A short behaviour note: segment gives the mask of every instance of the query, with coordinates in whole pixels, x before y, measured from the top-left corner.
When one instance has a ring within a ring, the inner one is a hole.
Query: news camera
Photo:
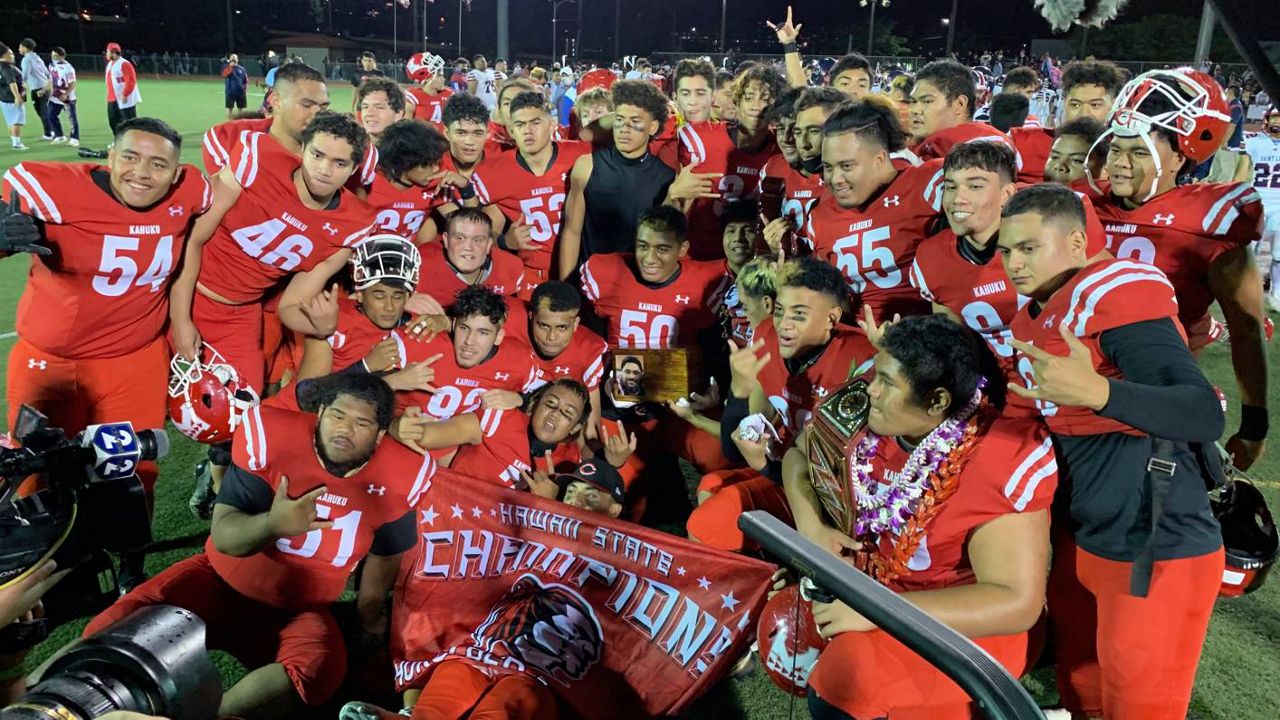
[[[206,625],[193,613],[171,606],[160,605],[144,608],[84,640],[68,646],[43,667],[33,688],[17,702],[0,710],[0,720],[35,720],[39,719],[88,720],[119,709],[178,720],[213,720],[222,698],[221,680],[205,648]]]
[[[135,472],[139,463],[166,455],[169,441],[162,430],[135,431],[128,422],[91,425],[72,440],[61,428],[50,427],[48,418],[29,406],[21,406],[11,435],[18,447],[0,448],[0,589],[24,578],[53,558],[60,568],[79,568],[45,600],[47,619],[13,624],[0,630],[0,655],[20,651],[40,642],[47,634],[48,622],[103,608],[119,594],[108,552],[135,550],[151,542],[150,520],[144,488]]]

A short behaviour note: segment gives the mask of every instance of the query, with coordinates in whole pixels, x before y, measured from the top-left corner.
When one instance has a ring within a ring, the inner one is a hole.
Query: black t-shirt
[[[352,85],[358,87],[366,79],[372,77],[385,77],[385,73],[381,70],[377,68],[370,70],[366,70],[358,67],[354,72],[352,78]]]
[[[669,186],[675,178],[677,172],[649,152],[637,159],[626,159],[614,146],[594,150],[592,171],[584,192],[586,212],[579,264],[594,254],[630,251],[634,249],[635,233],[639,218],[646,211],[661,203]]]
[[[247,514],[254,515],[269,512],[275,494],[264,479],[232,464],[225,474],[216,500],[218,504],[227,505]],[[411,509],[396,520],[382,525],[375,532],[369,553],[381,556],[397,555],[410,549],[417,543],[415,514]]]
[[[1175,472],[1170,480],[1154,536],[1154,560],[1194,557],[1214,551],[1222,544],[1219,526],[1211,511],[1206,486],[1195,446],[1202,443],[1211,452],[1225,425],[1218,398],[1169,318],[1134,323],[1102,332],[1100,349],[1121,372],[1125,380],[1110,380],[1111,392],[1107,406],[1097,413],[1174,443]],[[1078,545],[1088,552],[1114,561],[1132,561],[1145,544],[1151,528],[1151,488],[1146,467],[1153,451],[1152,437],[1116,433],[1080,436],[1053,435],[1058,458],[1060,483],[1055,505],[1055,522],[1068,522]]]
[[[22,98],[15,98],[10,87],[11,84],[16,84],[20,93],[25,92],[22,80],[22,73],[14,64],[6,62],[0,62],[0,102],[11,103],[22,103]]]

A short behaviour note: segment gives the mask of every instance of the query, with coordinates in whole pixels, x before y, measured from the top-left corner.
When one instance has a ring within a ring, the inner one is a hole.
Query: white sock
[[[11,143],[13,147],[17,147],[21,145],[21,138],[17,136],[11,136]]]

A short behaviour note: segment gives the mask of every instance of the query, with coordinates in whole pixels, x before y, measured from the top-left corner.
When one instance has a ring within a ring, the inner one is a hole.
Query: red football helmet
[[[582,75],[578,81],[576,88],[577,95],[580,95],[590,90],[597,88],[603,88],[608,91],[617,80],[617,76],[610,70],[606,68],[598,68],[588,71]]]
[[[171,361],[171,373],[168,390],[170,418],[179,431],[191,439],[208,444],[217,444],[230,441],[244,412],[258,404],[257,392],[241,382],[235,369],[210,345],[204,344],[201,349],[201,357],[194,362],[175,354]]]
[[[1211,503],[1213,512],[1220,524],[1225,551],[1225,565],[1219,597],[1237,597],[1253,591],[1262,586],[1268,573],[1275,561],[1280,544],[1280,536],[1261,492],[1238,471],[1232,471],[1235,476]]]
[[[757,628],[757,641],[764,671],[779,688],[794,695],[804,697],[808,691],[808,680],[821,651],[828,644],[819,634],[812,615],[812,603],[801,596],[798,585],[791,584],[767,601],[761,612]]]
[[[406,74],[411,81],[419,83],[429,80],[443,73],[445,63],[442,57],[431,53],[418,52],[412,55],[406,63]]]
[[[1177,134],[1179,152],[1198,163],[1207,160],[1223,145],[1231,125],[1230,105],[1221,86],[1208,74],[1185,67],[1172,70],[1159,70],[1145,73],[1128,82],[1121,90],[1114,104],[1109,123],[1112,133],[1145,135],[1158,127]],[[1147,100],[1160,97],[1170,107],[1153,112]]]

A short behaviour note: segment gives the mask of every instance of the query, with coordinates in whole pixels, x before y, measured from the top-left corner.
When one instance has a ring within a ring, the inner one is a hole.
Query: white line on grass
[[[17,336],[16,330],[12,332],[0,333],[0,340],[3,340],[13,338]]]

